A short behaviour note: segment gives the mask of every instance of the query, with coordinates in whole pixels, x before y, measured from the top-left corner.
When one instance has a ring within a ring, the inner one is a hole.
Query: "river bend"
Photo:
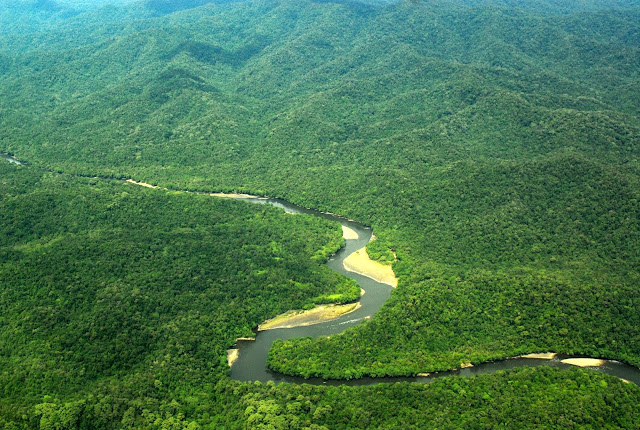
[[[240,200],[261,204],[269,204],[281,208],[289,213],[300,213],[320,217],[337,222],[355,231],[358,235],[358,239],[346,239],[346,246],[328,261],[327,265],[335,271],[355,280],[366,293],[361,297],[361,307],[355,311],[344,315],[334,320],[308,326],[267,330],[258,332],[255,341],[241,340],[236,343],[240,353],[238,358],[231,367],[230,374],[231,378],[241,381],[266,381],[313,384],[322,385],[348,385],[353,386],[368,385],[385,382],[398,382],[402,381],[428,383],[439,377],[455,375],[469,376],[526,366],[536,366],[545,365],[562,368],[569,368],[573,366],[561,361],[575,356],[559,355],[550,360],[530,358],[516,358],[479,364],[473,367],[436,373],[423,377],[399,377],[365,378],[350,380],[326,380],[319,378],[307,378],[284,375],[270,370],[266,367],[267,356],[273,342],[277,339],[285,340],[300,337],[316,337],[337,334],[348,328],[361,323],[364,319],[372,317],[382,306],[390,296],[392,288],[388,285],[344,269],[343,262],[345,258],[368,243],[372,235],[371,229],[355,221],[339,216],[301,207],[280,199],[247,197]],[[640,385],[640,369],[614,360],[605,360],[603,365],[591,368]]]
[[[468,368],[436,373],[423,377],[399,377],[365,378],[350,380],[329,380],[289,376],[273,372],[265,366],[268,353],[274,340],[279,339],[285,340],[298,337],[316,337],[337,334],[360,323],[365,319],[372,317],[382,306],[390,296],[392,288],[367,277],[345,270],[342,264],[345,258],[368,243],[372,235],[371,229],[357,222],[339,216],[301,207],[280,199],[252,197],[242,197],[237,199],[252,203],[273,205],[293,214],[304,214],[321,217],[336,222],[353,230],[358,234],[358,239],[346,239],[346,245],[327,262],[328,266],[335,271],[355,280],[366,293],[360,299],[361,307],[334,320],[313,325],[289,328],[267,330],[258,332],[255,341],[238,340],[239,357],[230,369],[230,378],[246,382],[267,381],[324,385],[346,385],[355,386],[368,385],[386,382],[407,382],[428,383],[439,377],[455,375],[469,376],[526,366],[536,366],[545,365],[562,368],[571,368],[570,364],[561,363],[563,359],[574,357],[559,355],[550,360],[527,358],[517,358],[479,364]],[[604,364],[591,368],[633,383],[640,386],[640,369],[614,360],[604,360]],[[0,152],[0,158],[13,164],[22,165],[27,164],[11,156]]]

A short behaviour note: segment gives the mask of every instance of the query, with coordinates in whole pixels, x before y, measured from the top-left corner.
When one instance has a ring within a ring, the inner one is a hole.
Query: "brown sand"
[[[326,305],[321,305],[309,310],[294,310],[288,311],[271,319],[266,321],[258,326],[258,331],[281,328],[289,328],[312,325],[332,320],[360,308],[361,304],[359,302],[342,305],[336,305],[332,304]]]
[[[356,231],[346,226],[342,225],[343,237],[344,239],[349,240],[354,240],[359,238],[359,236]]]
[[[545,353],[534,353],[518,356],[517,358],[541,359],[550,360],[554,358],[558,354],[551,352],[547,352]]]
[[[600,359],[592,358],[568,358],[570,359],[565,359],[561,361],[562,363],[569,364],[581,367],[595,367],[604,365],[605,361]]]
[[[397,285],[397,280],[391,266],[385,265],[370,259],[364,247],[350,255],[344,260],[343,265],[346,270],[357,273],[375,280],[379,282],[387,284],[395,288]]]
[[[229,367],[231,367],[238,358],[239,356],[239,350],[234,348],[227,350],[227,362]]]
[[[126,182],[136,185],[148,188],[157,189],[161,187],[156,186],[143,182],[139,182],[132,179],[127,179]]]
[[[209,193],[208,195],[210,196],[222,198],[234,198],[238,199],[245,198],[250,198],[265,199],[267,198],[253,195],[237,193]]]

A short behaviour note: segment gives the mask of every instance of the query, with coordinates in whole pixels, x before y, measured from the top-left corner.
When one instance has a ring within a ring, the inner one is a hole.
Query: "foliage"
[[[359,287],[315,261],[316,249],[333,245],[333,252],[342,244],[340,227],[318,218],[286,215],[276,208],[183,193],[147,190],[129,184],[68,177],[5,164],[0,164],[2,190],[0,205],[3,227],[0,231],[0,306],[2,310],[0,338],[0,411],[10,417],[31,427],[39,416],[40,428],[95,428],[117,428],[119,420],[126,418],[133,424],[154,422],[146,415],[175,417],[191,410],[188,405],[209,399],[212,386],[227,373],[226,350],[240,336],[251,336],[257,324],[284,311],[320,301],[319,296],[359,297]]]
[[[291,386],[263,384],[252,387],[242,398],[247,429],[259,429],[286,428],[297,429],[438,428],[449,429],[472,428],[535,428],[558,427],[609,428],[633,428],[638,425],[638,414],[635,406],[640,390],[613,378],[582,370],[562,371],[544,367],[526,368],[469,378],[455,377],[438,379],[428,385],[407,383],[382,384],[361,388],[342,386],[331,387]]]
[[[271,354],[270,365],[286,372],[352,378],[363,375],[408,374],[543,349],[603,356],[638,364],[637,288],[640,270],[640,46],[638,1],[477,0],[384,2],[259,0],[243,2],[153,1],[82,11],[51,2],[0,2],[0,148],[45,169],[79,175],[132,178],[182,191],[246,191],[283,197],[296,203],[341,214],[373,226],[380,240],[368,247],[373,258],[391,262],[389,249],[398,255],[393,267],[401,282],[380,315],[342,335],[327,339],[280,342]],[[280,416],[287,406],[270,391],[247,417],[238,409],[239,399],[264,389],[227,382],[220,361],[225,346],[266,317],[296,304],[308,305],[337,289],[349,300],[354,287],[317,266],[340,241],[314,221],[290,221],[270,210],[216,203],[198,196],[157,192],[152,200],[139,190],[99,184],[47,175],[41,180],[19,170],[2,175],[2,278],[8,280],[0,324],[13,352],[0,360],[20,360],[15,374],[2,373],[1,420],[29,427],[81,417],[105,427],[240,426],[256,414]],[[606,425],[596,419],[633,428],[623,409],[574,407],[586,418],[566,417],[549,399],[543,406],[550,414],[528,426]],[[332,412],[291,411],[286,423],[341,427],[328,416],[356,421],[367,414],[367,406],[350,407],[340,416],[335,402]],[[442,427],[489,421],[511,424],[507,408],[484,409],[481,402],[469,402],[457,422],[434,422]],[[561,403],[607,389],[588,383],[575,387],[570,380],[587,377],[575,372],[557,374],[559,388],[548,395]],[[499,375],[482,379],[495,391],[484,391],[490,398],[511,386]],[[288,249],[280,248],[284,223],[300,222]],[[107,331],[93,330],[88,314],[100,308]],[[385,386],[374,392],[377,401],[395,391],[429,389]],[[397,424],[381,411],[371,423],[390,428]],[[415,404],[402,418],[421,427]],[[22,279],[48,293],[39,295],[14,283]],[[279,387],[280,391],[324,392],[325,388]],[[204,263],[203,250],[221,260],[213,269]],[[105,353],[84,364],[83,354],[96,349]],[[215,330],[215,340],[202,341],[198,330]],[[174,329],[188,337],[184,344],[170,341]],[[547,370],[519,372],[529,382]],[[264,242],[249,242],[245,228],[260,236]],[[270,283],[257,282],[265,264]],[[543,396],[539,385],[526,383],[532,393]],[[528,401],[515,393],[505,404]],[[309,243],[301,239],[302,231],[313,231]],[[158,280],[172,288],[152,289]],[[199,302],[195,294],[213,294]],[[242,268],[230,256],[244,259]],[[231,237],[227,245],[215,237]]]

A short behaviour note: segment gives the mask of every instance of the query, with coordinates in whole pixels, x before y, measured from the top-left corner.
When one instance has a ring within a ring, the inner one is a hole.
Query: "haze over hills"
[[[412,375],[543,350],[616,359],[640,366],[640,2],[630,0],[578,1],[451,0],[378,2],[377,1],[202,1],[0,2],[0,151],[14,154],[35,166],[68,174],[132,178],[176,190],[239,191],[284,197],[292,202],[345,215],[373,226],[379,239],[369,247],[371,256],[383,260],[398,256],[392,265],[400,281],[390,301],[373,320],[332,338],[281,342],[271,351],[270,367],[289,374],[347,379],[361,376]],[[260,409],[252,401],[300,418],[301,427],[347,428],[336,414],[288,410],[286,406],[297,389],[301,396],[324,396],[327,405],[339,398],[348,403],[360,395],[356,388],[338,392],[318,388],[240,388],[220,376],[218,410],[207,409],[208,418],[197,407],[173,408],[183,414],[185,424],[249,426],[249,418]],[[517,378],[533,381],[542,374],[561,385],[576,378],[595,378],[592,392],[607,397],[606,383],[633,399],[639,390],[578,372],[519,371]],[[619,417],[638,416],[637,406],[597,407],[571,423],[590,423],[605,415],[620,426],[638,425]],[[506,387],[508,375],[464,383]],[[241,397],[256,410],[243,416],[230,399]],[[467,418],[473,422],[489,406],[477,402]],[[557,412],[549,413],[548,425],[563,423]],[[138,410],[134,422],[154,428]],[[493,419],[509,423],[516,409]],[[555,391],[546,401],[570,400]],[[178,403],[184,405],[188,388],[181,387]],[[392,427],[401,424],[391,419],[374,422]],[[455,382],[440,382],[442,391]],[[415,396],[430,396],[428,387]],[[350,418],[363,412],[356,406]]]

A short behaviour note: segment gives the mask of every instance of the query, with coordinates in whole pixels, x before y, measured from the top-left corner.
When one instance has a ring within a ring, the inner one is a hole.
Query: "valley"
[[[564,2],[553,0],[322,1],[254,0],[241,1],[161,0],[80,2],[0,0],[0,152],[11,155],[0,166],[0,427],[11,429],[146,429],[537,428],[550,427],[637,428],[640,391],[632,374],[640,365],[640,43],[640,4],[634,0]],[[260,324],[293,309],[306,310],[334,303],[361,306],[329,322],[255,332]],[[576,358],[606,359],[609,375],[561,363]],[[241,337],[256,341],[238,341],[239,357],[229,368],[226,351]],[[549,360],[517,357],[548,352],[559,354]],[[362,275],[375,269],[382,284]],[[439,375],[421,385],[419,374]],[[291,208],[311,216],[290,216]]]

